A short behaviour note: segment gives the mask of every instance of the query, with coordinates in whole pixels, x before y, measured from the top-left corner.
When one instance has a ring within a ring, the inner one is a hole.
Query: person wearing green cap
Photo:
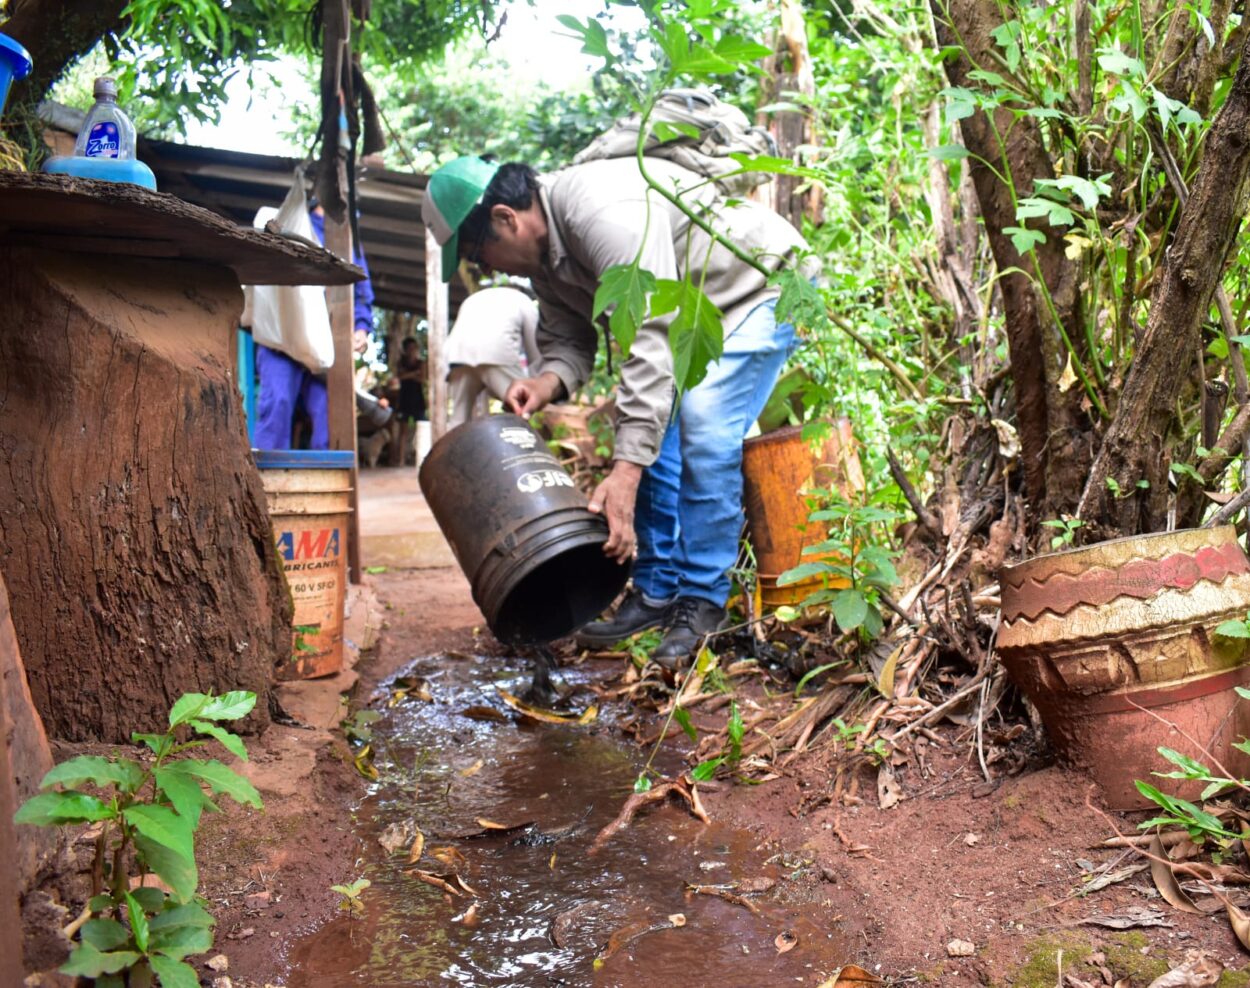
[[[666,628],[653,659],[671,669],[688,660],[707,636],[723,628],[742,515],[742,441],[763,406],[794,342],[794,327],[775,320],[777,292],[766,276],[717,242],[644,182],[633,159],[602,159],[541,176],[524,163],[497,164],[479,157],[462,157],[432,173],[423,199],[423,218],[442,248],[444,278],[448,281],[464,258],[484,269],[528,278],[541,306],[537,341],[543,372],[511,384],[506,404],[523,417],[575,392],[590,376],[599,339],[593,315],[595,292],[606,269],[636,260],[659,279],[680,279],[689,270],[723,316],[724,352],[701,383],[681,396],[670,425],[676,398],[668,332],[674,313],[646,317],[620,369],[613,466],[591,497],[590,509],[606,516],[610,533],[604,551],[622,563],[636,555],[632,587],[611,618],[586,625],[577,638],[589,646],[609,645],[647,628]],[[752,201],[723,199],[705,177],[659,158],[646,166],[656,180],[681,193],[686,203],[770,271],[807,248],[797,230],[770,209]]]

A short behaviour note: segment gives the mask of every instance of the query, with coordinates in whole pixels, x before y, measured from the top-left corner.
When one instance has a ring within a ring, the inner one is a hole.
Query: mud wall
[[[267,699],[274,662],[289,649],[290,601],[274,552],[262,486],[252,462],[228,353],[243,297],[228,269],[185,262],[0,248],[0,290],[6,317],[0,325],[0,572],[9,587],[13,619],[36,704],[50,736],[74,740],[126,741],[131,731],[157,729],[172,702],[183,692],[251,688],[261,697],[251,727],[267,724]]]

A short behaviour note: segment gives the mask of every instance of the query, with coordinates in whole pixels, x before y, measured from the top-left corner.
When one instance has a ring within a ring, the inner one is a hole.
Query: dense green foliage
[[[96,883],[73,951],[62,972],[93,979],[99,988],[119,988],[126,983],[152,985],[154,975],[165,988],[199,985],[198,973],[184,959],[212,948],[214,920],[197,894],[199,878],[195,857],[195,838],[203,813],[220,811],[204,788],[258,809],[262,801],[252,784],[218,760],[185,756],[215,740],[241,760],[248,758],[241,738],[220,725],[245,717],[255,707],[255,693],[237,691],[221,695],[185,694],[171,707],[168,730],[160,734],[135,733],[132,740],[151,749],[150,760],[83,755],[57,765],[41,781],[42,792],[26,802],[15,815],[15,823],[47,827],[84,823],[99,824],[92,874]],[[155,875],[171,892],[142,882],[132,889],[130,878]]]

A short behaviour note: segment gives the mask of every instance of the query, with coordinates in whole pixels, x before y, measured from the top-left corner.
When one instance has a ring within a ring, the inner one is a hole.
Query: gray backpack
[[[667,159],[693,172],[714,180],[718,189],[726,195],[740,195],[772,178],[768,172],[747,172],[720,179],[741,166],[729,156],[735,153],[756,156],[777,154],[776,143],[767,130],[751,124],[743,112],[702,88],[674,88],[661,91],[651,116],[651,130],[644,148],[644,156]],[[635,114],[619,120],[573,158],[574,165],[611,158],[633,157],[636,153],[640,116]],[[656,134],[657,124],[669,124],[669,128],[659,127],[663,139]],[[672,134],[674,125],[683,133]]]

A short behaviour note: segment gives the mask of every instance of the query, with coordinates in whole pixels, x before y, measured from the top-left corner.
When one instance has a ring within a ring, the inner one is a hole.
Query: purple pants
[[[316,450],[329,449],[328,402],[326,384],[306,368],[282,353],[257,344],[255,351],[255,363],[259,381],[256,418],[252,439],[253,447],[259,449],[290,449],[293,420],[297,408],[302,408],[312,421],[310,448]]]

